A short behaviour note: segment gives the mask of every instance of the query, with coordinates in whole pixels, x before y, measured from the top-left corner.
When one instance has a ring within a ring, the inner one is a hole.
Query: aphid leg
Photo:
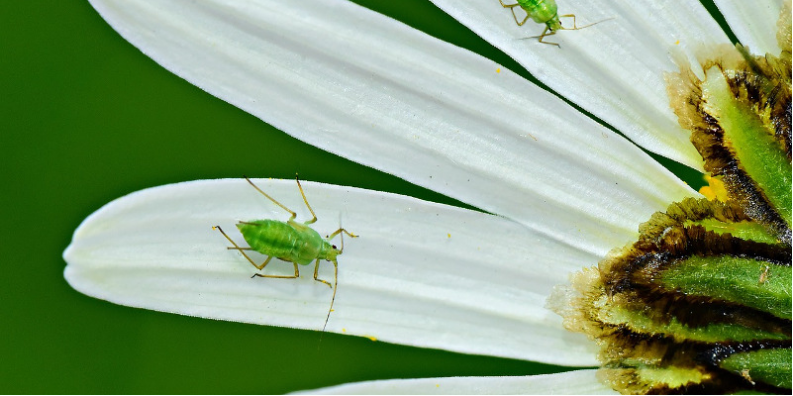
[[[222,229],[220,226],[213,226],[213,229],[217,229],[233,246],[227,249],[234,250],[238,250],[250,263],[252,265],[260,271],[264,269],[271,260],[272,256],[268,257],[265,261],[260,264],[256,264],[243,250],[251,250],[251,247],[241,247],[234,242]],[[251,277],[260,276],[258,277],[279,278],[295,278],[299,277],[299,271],[296,263],[294,263],[295,275],[293,276],[267,275],[255,274]]]
[[[330,240],[341,233],[345,233],[349,236],[355,238],[359,237],[357,236],[359,235],[353,234],[342,228],[340,228],[331,234],[326,238]],[[343,236],[342,234],[341,241],[341,247],[339,250],[339,254],[341,254],[342,253],[344,248]]]
[[[294,270],[295,272],[293,276],[279,275],[274,275],[262,274],[258,273],[253,275],[251,278],[255,277],[274,278],[285,278],[290,279],[299,278],[299,274],[298,263],[292,262],[294,266]],[[269,262],[272,258],[272,256],[269,256],[262,265],[262,267],[258,270],[262,270]]]
[[[245,176],[244,176],[248,183],[252,185],[255,189],[274,203],[282,208],[291,214],[290,220],[292,220],[297,217],[296,216],[296,212],[292,211],[283,205],[267,194],[254,184],[250,179]],[[302,187],[301,189],[301,194],[302,192]],[[299,186],[299,181],[298,184]],[[305,200],[305,195],[304,198]]]
[[[561,48],[559,44],[558,43],[543,41],[544,37],[555,35],[557,31],[550,31],[549,33],[550,28],[546,26],[546,27],[543,32],[540,36],[534,36],[529,38],[539,38],[538,42],[545,44],[554,45],[558,47],[559,48]]]
[[[518,17],[515,13],[515,8],[519,6],[521,4],[517,3],[510,5],[508,5],[504,4],[502,0],[499,0],[504,8],[508,8],[512,11],[513,17],[515,21],[518,26],[521,26],[526,23],[526,22],[529,18],[528,12],[525,17],[522,21],[518,21]]]
[[[297,173],[296,174],[296,181],[304,202],[311,213],[313,217],[312,219],[305,222],[304,224],[307,225],[311,224],[317,221],[317,217],[313,210],[307,201],[307,199],[305,195],[299,180]],[[294,219],[294,216],[291,218]]]
[[[511,9],[513,16],[514,19],[518,26],[522,26],[526,23],[529,18],[529,14],[527,14],[525,18],[521,21],[519,22],[514,10],[516,9],[512,8]]]
[[[332,260],[334,267],[334,284],[332,287],[333,292],[331,302],[327,316],[325,322],[323,326],[322,332],[324,332],[328,322],[330,314],[333,310],[333,306],[335,301],[335,297],[337,289],[338,277],[338,264],[336,260]],[[317,270],[319,263],[318,259],[315,269],[315,280],[320,280],[317,277]],[[323,281],[321,282],[328,283]]]
[[[519,6],[519,3],[517,3],[509,5],[503,3],[503,0],[499,0],[501,4],[504,8],[513,8]]]
[[[315,265],[314,276],[314,280],[325,284],[332,288],[334,287],[328,282],[324,280],[318,278],[318,272],[320,261],[320,259],[317,259]]]
[[[211,228],[219,230],[223,236],[234,246],[227,249],[233,250],[237,250],[255,267],[259,270],[263,269],[267,264],[270,260],[270,257],[263,263],[261,265],[257,265],[243,250],[252,250],[248,247],[241,247],[234,242],[222,229],[220,226],[214,226]]]
[[[218,230],[233,246],[234,247],[229,247],[229,249],[236,249],[241,251],[244,250],[249,250],[244,248],[243,248],[238,245],[224,232],[220,226],[217,225],[212,227],[213,230]]]
[[[254,264],[249,258],[249,260],[259,271],[263,270],[266,265],[271,261],[272,257],[273,256],[268,256],[267,258],[262,264],[258,265]],[[257,275],[253,275],[252,277],[256,276]],[[244,252],[243,255],[245,255]],[[246,257],[247,259],[247,254]]]
[[[573,28],[571,29],[565,29],[568,30],[577,30],[579,29],[576,24],[576,16],[573,14],[564,14],[566,15],[561,15],[558,17],[563,18],[571,17],[573,20]]]

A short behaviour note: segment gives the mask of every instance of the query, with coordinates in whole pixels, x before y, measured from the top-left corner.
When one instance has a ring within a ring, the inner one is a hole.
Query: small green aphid
[[[340,228],[324,238],[309,226],[318,220],[307,200],[299,180],[296,175],[297,184],[305,203],[313,217],[304,223],[294,222],[297,214],[280,203],[256,186],[250,179],[244,177],[255,189],[274,203],[290,213],[291,217],[287,221],[267,220],[241,221],[236,226],[250,247],[240,247],[218,226],[214,226],[233,246],[227,249],[237,250],[255,267],[261,272],[274,257],[284,261],[294,263],[294,275],[287,276],[256,273],[251,277],[280,278],[299,278],[298,264],[305,266],[315,261],[314,280],[328,285],[333,291],[330,307],[323,327],[324,331],[333,308],[337,288],[338,274],[337,256],[343,253],[343,232],[354,238],[358,236]],[[334,266],[334,280],[333,285],[327,281],[318,278],[318,272],[320,260],[330,261]],[[267,256],[266,260],[260,264],[256,264],[244,251],[252,250]],[[341,233],[341,249],[331,244],[329,241]]]
[[[580,27],[576,25],[576,18],[574,14],[558,15],[556,0],[516,0],[517,3],[509,5],[503,3],[503,0],[499,0],[502,6],[511,10],[514,18],[518,26],[523,26],[530,17],[536,23],[547,25],[540,36],[529,37],[532,38],[539,38],[539,43],[561,46],[557,43],[543,41],[543,38],[553,35],[559,30],[579,30],[597,24],[598,22]],[[564,28],[559,17],[569,17],[573,18],[573,28]],[[515,12],[516,7],[522,8],[526,13],[525,18],[520,22]]]

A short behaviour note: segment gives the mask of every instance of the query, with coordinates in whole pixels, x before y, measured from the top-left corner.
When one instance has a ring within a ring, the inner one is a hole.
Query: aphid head
[[[552,32],[554,32],[558,30],[564,30],[564,29],[558,15],[556,15],[551,19],[545,22],[548,29]]]
[[[335,261],[337,256],[342,252],[336,246],[326,242],[323,248],[321,254],[320,252],[321,257],[329,261]]]

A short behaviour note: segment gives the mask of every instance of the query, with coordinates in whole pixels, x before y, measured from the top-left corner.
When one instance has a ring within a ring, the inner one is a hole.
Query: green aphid
[[[508,5],[503,3],[503,0],[499,0],[503,7],[511,9],[514,19],[518,26],[524,25],[529,18],[539,24],[545,24],[546,27],[540,36],[529,37],[532,38],[538,38],[540,43],[561,46],[557,43],[542,41],[545,37],[553,35],[559,30],[579,30],[597,24],[598,22],[580,27],[576,26],[576,16],[573,14],[558,15],[556,0],[516,0],[517,3]],[[564,28],[559,17],[569,18],[573,18],[573,28]],[[515,11],[515,7],[519,7],[525,11],[526,15],[520,22]]]
[[[306,205],[313,217],[304,223],[294,222],[297,214],[280,203],[260,189],[249,178],[244,178],[258,191],[274,203],[290,213],[291,217],[286,222],[275,220],[264,220],[240,221],[236,226],[250,247],[240,247],[218,226],[214,226],[233,246],[227,249],[237,250],[255,267],[261,272],[269,264],[273,257],[294,264],[294,275],[273,275],[257,273],[251,277],[280,278],[286,278],[290,279],[299,278],[298,264],[305,266],[315,261],[314,280],[328,285],[333,291],[330,307],[323,327],[324,331],[333,308],[337,288],[338,274],[337,256],[343,253],[343,233],[354,238],[358,236],[340,228],[325,238],[309,226],[317,221],[316,215],[308,203],[300,182],[296,177],[297,184]],[[330,261],[334,266],[334,280],[333,285],[327,281],[318,278],[319,265],[321,260]],[[260,264],[256,264],[244,251],[253,250],[269,257]],[[342,233],[340,249],[330,243],[333,238]]]

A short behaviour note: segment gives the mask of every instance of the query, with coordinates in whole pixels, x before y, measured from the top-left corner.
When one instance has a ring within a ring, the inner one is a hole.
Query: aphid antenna
[[[566,14],[568,15],[563,15],[559,17],[573,17],[574,19],[574,24],[573,28],[568,28],[562,27],[557,30],[581,30],[598,24],[604,22],[615,19],[615,17],[611,17],[595,22],[579,27],[575,25],[575,18],[573,14]]]
[[[334,266],[334,284],[331,302],[328,312],[326,316],[326,319],[323,325],[322,332],[323,333],[325,332],[327,324],[329,320],[330,315],[333,311],[333,307],[335,300],[338,284],[338,264],[335,258],[332,262]]]
[[[334,266],[334,279],[333,292],[330,307],[326,316],[326,319],[323,325],[322,332],[324,334],[330,315],[333,311],[338,284],[338,265],[337,260],[333,259],[335,260],[331,261]],[[343,229],[342,222],[342,214],[343,213],[339,212],[339,228],[333,235],[340,232],[340,245],[339,254],[343,253],[344,245],[344,234],[346,233],[352,237],[357,238],[358,235],[350,233]],[[320,338],[320,343],[321,341],[322,335]]]
[[[319,351],[321,344],[322,339],[326,330],[326,327],[330,316],[333,311],[338,284],[338,264],[335,258],[332,262],[334,266],[334,282],[331,302],[321,333],[318,345],[317,346],[317,350]],[[343,242],[343,235],[342,240]]]
[[[331,313],[332,313],[336,295],[338,284],[338,264],[335,258],[332,262],[334,266],[334,283],[332,297],[330,306],[327,314],[326,319],[323,325],[322,332],[324,334]],[[344,232],[342,232],[340,236],[341,240],[341,248],[339,254],[343,251],[344,244],[343,239]],[[339,229],[343,229],[341,222],[341,212],[339,212]],[[320,341],[321,343],[321,336]]]

